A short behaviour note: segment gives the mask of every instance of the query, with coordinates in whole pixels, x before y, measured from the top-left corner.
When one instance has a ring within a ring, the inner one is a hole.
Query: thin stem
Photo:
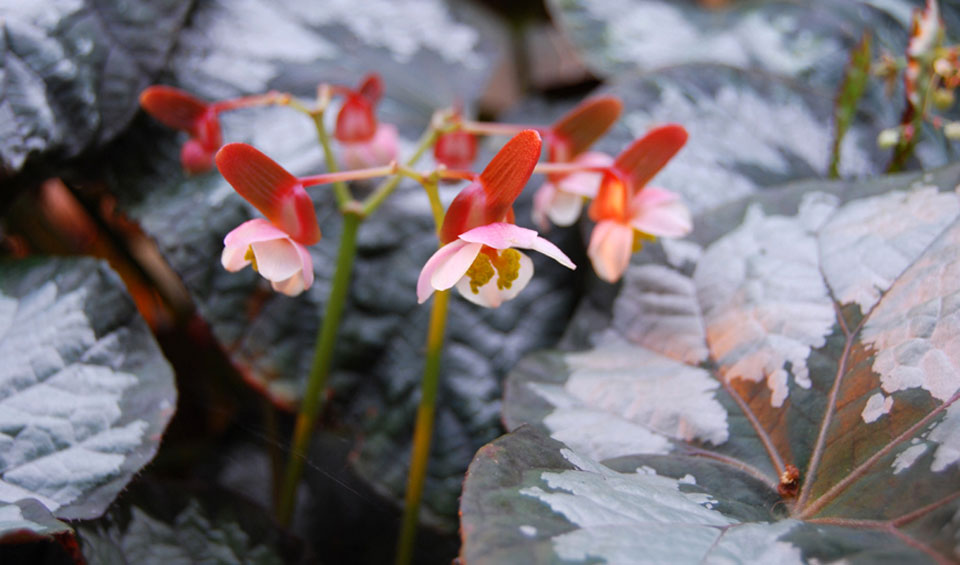
[[[317,185],[358,180],[363,180],[395,174],[399,171],[396,162],[391,162],[391,164],[379,167],[352,170],[341,172],[327,173],[302,177],[298,179],[304,187],[308,187]]]
[[[293,96],[284,102],[290,107],[307,115],[313,120],[319,141],[323,151],[325,160],[329,173],[338,173],[339,171],[327,131],[323,122],[326,104],[321,102],[317,108],[310,109]],[[338,206],[342,211],[346,211],[354,199],[346,183],[338,180],[334,185],[334,191]],[[318,96],[322,100],[326,99],[322,96]]]
[[[294,508],[297,489],[303,469],[304,456],[308,451],[312,435],[321,406],[321,396],[324,390],[331,365],[340,320],[344,309],[356,251],[356,237],[361,217],[354,213],[346,213],[344,218],[338,255],[321,329],[317,336],[314,358],[303,399],[297,419],[285,476],[277,508],[277,519],[281,525],[289,525]]]
[[[427,339],[427,348],[425,364],[421,387],[421,397],[416,419],[408,480],[403,514],[396,558],[396,565],[407,565],[412,563],[419,513],[428,463],[434,423],[440,364],[448,309],[449,290],[435,292],[433,301]]]
[[[549,128],[541,126],[535,126],[519,124],[513,124],[489,122],[481,122],[464,120],[460,122],[460,129],[469,133],[481,135],[505,135],[512,136],[526,129],[533,129],[542,132]]]
[[[216,102],[212,104],[215,112],[220,112],[252,107],[276,104],[281,105],[290,105],[291,95],[287,93],[283,93],[276,91],[270,91],[263,94],[248,96]]]
[[[778,486],[777,482],[772,480],[760,470],[748,464],[733,458],[707,450],[698,448],[690,449],[689,454],[694,457],[701,457],[717,461],[730,466],[750,475],[770,488],[771,490],[776,491]]]
[[[390,179],[386,179],[374,192],[363,201],[362,206],[362,214],[365,216],[369,215],[379,207],[398,185],[403,175],[399,174],[395,174]],[[405,166],[412,167],[422,156],[427,150],[435,144],[439,134],[438,130],[432,125],[425,130],[418,143],[417,148],[411,157],[406,161]]]
[[[571,163],[538,163],[533,170],[534,174],[566,174],[584,172],[593,172],[602,173],[610,170],[610,166],[588,166]]]
[[[323,150],[327,168],[330,173],[336,173],[339,171],[338,167],[323,120],[324,111],[311,112],[311,117],[314,121],[318,137]],[[344,181],[334,182],[334,190],[338,206],[343,210],[354,200],[352,194]]]
[[[443,223],[445,213],[440,199],[438,185],[439,179],[439,175],[435,173],[426,179],[421,183],[427,193],[436,229],[438,233]]]

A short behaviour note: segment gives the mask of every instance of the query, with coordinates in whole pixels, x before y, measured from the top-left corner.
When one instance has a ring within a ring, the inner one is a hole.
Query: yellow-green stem
[[[297,488],[301,477],[304,462],[320,410],[322,397],[331,365],[339,324],[344,308],[356,251],[356,234],[362,218],[354,213],[345,213],[338,255],[322,325],[317,337],[314,357],[306,388],[297,418],[285,475],[277,507],[277,520],[283,526],[289,525],[295,505]]]
[[[420,507],[428,463],[435,416],[436,399],[439,381],[439,372],[447,315],[449,291],[439,291],[434,294],[427,340],[427,348],[425,365],[421,387],[421,397],[416,419],[404,510],[397,550],[396,565],[408,565],[412,562]]]
[[[330,141],[323,122],[323,111],[318,112],[311,112],[311,117],[314,121],[316,127],[318,138],[322,147],[328,171],[334,173],[339,171],[334,154],[331,147]],[[344,181],[334,182],[334,190],[337,202],[341,210],[344,210],[347,205],[354,200],[352,195],[348,187]]]
[[[372,194],[365,199],[362,205],[363,215],[367,216],[377,209],[392,192],[399,183],[403,175],[397,174],[382,183]],[[409,158],[405,164],[408,167],[412,167],[422,156],[428,149],[434,145],[440,134],[435,127],[430,126],[423,134],[413,155]]]

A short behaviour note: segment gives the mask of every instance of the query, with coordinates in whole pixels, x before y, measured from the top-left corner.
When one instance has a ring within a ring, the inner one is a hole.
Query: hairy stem
[[[344,217],[339,250],[321,329],[317,336],[314,357],[306,388],[297,418],[285,475],[277,507],[277,518],[281,525],[289,525],[295,505],[296,493],[302,472],[305,455],[308,451],[312,435],[321,406],[321,398],[330,369],[340,321],[345,305],[353,265],[356,253],[356,237],[361,218],[358,214],[347,212]]]
[[[421,397],[416,419],[408,480],[402,521],[396,556],[396,565],[407,565],[412,562],[420,507],[427,468],[435,418],[436,399],[439,381],[439,373],[449,300],[449,290],[435,292],[433,301],[427,339],[427,351],[421,387]]]

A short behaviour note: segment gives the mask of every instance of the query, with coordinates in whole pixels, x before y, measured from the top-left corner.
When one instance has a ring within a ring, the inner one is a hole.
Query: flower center
[[[512,284],[519,276],[521,253],[511,248],[506,249],[499,252],[485,246],[478,255],[465,274],[470,280],[471,291],[475,294],[479,294],[479,288],[487,284],[498,273],[497,288],[502,290],[511,288]]]
[[[259,272],[257,264],[255,255],[253,251],[252,246],[248,246],[244,256],[244,260],[250,261],[252,269],[257,272]]]
[[[656,236],[634,229],[633,233],[633,237],[632,252],[634,253],[638,252],[642,249],[645,242],[651,242],[656,240]]]

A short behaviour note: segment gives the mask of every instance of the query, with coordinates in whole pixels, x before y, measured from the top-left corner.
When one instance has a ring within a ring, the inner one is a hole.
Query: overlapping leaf
[[[545,554],[578,562],[593,557],[614,561],[650,542],[654,562],[672,551],[689,551],[689,559],[729,558],[786,561],[863,557],[875,541],[910,559],[956,559],[957,512],[960,505],[959,360],[956,347],[960,288],[960,199],[955,191],[960,169],[955,166],[930,175],[901,176],[852,184],[810,182],[778,189],[702,217],[692,242],[665,245],[632,265],[613,308],[612,324],[591,350],[577,353],[543,352],[525,360],[510,377],[504,411],[509,429],[529,422],[566,447],[523,434],[487,448],[474,462],[464,501],[466,554],[510,547],[525,555],[541,545]],[[482,507],[495,501],[520,505],[527,510],[507,520],[484,521]],[[799,495],[777,494],[789,465],[799,469]],[[500,477],[474,476],[490,457],[505,465]],[[517,543],[491,541],[508,532]],[[644,507],[649,496],[668,507]],[[512,465],[511,458],[523,459],[529,467]],[[482,511],[470,518],[471,504]]]
[[[192,4],[189,0],[140,1],[116,2],[34,0],[29,2],[8,1],[0,4],[0,28],[4,37],[0,53],[0,79],[4,87],[0,103],[0,168],[6,173],[17,173],[29,159],[74,157],[84,150],[110,140],[124,128],[136,112],[138,95],[162,68]]]
[[[117,276],[96,260],[50,260],[5,263],[0,272],[0,375],[0,502],[12,503],[33,497],[61,519],[98,517],[117,494],[155,454],[162,433],[175,408],[176,397],[171,370]]]

